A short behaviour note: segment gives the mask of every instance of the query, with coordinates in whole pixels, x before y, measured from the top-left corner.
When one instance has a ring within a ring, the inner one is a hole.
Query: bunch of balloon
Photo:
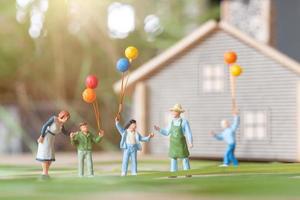
[[[235,52],[229,51],[231,52],[226,52],[224,55],[224,60],[227,65],[228,65],[230,73],[230,87],[231,91],[232,103],[233,109],[235,109],[237,108],[236,97],[236,81],[237,77],[241,75],[243,72],[243,68],[236,63],[237,61],[238,56],[237,55]]]
[[[127,85],[129,78],[130,73],[129,70],[132,61],[138,57],[138,50],[136,47],[130,46],[125,49],[125,57],[127,58],[120,58],[117,62],[116,67],[118,71],[122,73],[120,94],[119,107],[118,112],[116,117],[120,119],[120,115],[123,110],[123,103],[126,91]]]
[[[83,99],[86,103],[91,104],[92,104],[94,112],[97,125],[98,130],[102,129],[101,128],[101,123],[99,107],[95,90],[96,89],[98,85],[98,81],[97,77],[93,75],[89,75],[86,79],[85,85],[86,83],[86,89],[83,91],[82,96]]]

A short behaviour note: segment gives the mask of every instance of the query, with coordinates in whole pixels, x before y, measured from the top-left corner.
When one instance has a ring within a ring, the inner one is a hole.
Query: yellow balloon
[[[136,47],[130,46],[126,48],[125,51],[125,55],[130,61],[136,59],[138,56],[138,49]]]
[[[241,75],[243,72],[243,68],[241,66],[237,65],[234,65],[230,67],[230,72],[232,76],[236,76],[236,77]]]

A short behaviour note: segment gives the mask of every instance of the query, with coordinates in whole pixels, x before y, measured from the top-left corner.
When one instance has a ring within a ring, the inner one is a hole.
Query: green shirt
[[[78,150],[87,151],[91,151],[92,149],[92,145],[100,142],[102,138],[98,134],[97,136],[89,132],[86,134],[85,134],[81,131],[80,131],[72,138],[71,139],[71,143],[76,146]]]

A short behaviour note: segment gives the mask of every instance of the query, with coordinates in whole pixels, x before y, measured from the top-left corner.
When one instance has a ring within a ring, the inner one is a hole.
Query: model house
[[[220,22],[208,21],[191,34],[173,46],[146,63],[131,73],[128,84],[132,97],[132,114],[139,122],[140,131],[147,133],[153,130],[153,125],[166,126],[169,115],[169,108],[176,103],[180,103],[186,111],[184,115],[190,122],[194,138],[194,147],[191,151],[191,157],[212,158],[221,158],[226,147],[223,143],[217,141],[209,135],[209,130],[220,131],[220,121],[225,118],[231,120],[231,100],[229,84],[229,67],[224,64],[223,54],[230,50],[238,53],[238,62],[244,69],[244,73],[237,79],[237,100],[241,118],[241,125],[237,134],[237,147],[236,154],[239,159],[295,161],[300,161],[300,64],[272,47],[266,42],[261,41],[224,20]],[[167,155],[169,139],[156,134],[147,148],[148,152],[154,154],[163,154]],[[114,87],[117,93],[120,88],[120,81]]]

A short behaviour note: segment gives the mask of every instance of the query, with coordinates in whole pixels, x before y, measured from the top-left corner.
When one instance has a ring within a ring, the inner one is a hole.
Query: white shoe
[[[226,164],[223,164],[219,165],[219,167],[226,167],[230,166]]]
[[[126,173],[123,173],[122,171],[121,175],[122,177],[126,176]]]
[[[130,174],[133,176],[137,176],[137,173],[132,173],[134,174]]]

